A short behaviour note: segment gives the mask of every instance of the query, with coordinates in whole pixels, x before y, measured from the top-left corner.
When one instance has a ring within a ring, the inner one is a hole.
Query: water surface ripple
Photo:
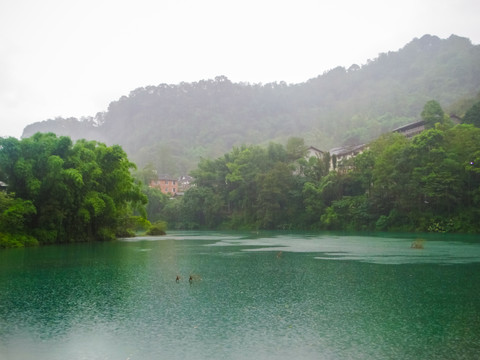
[[[406,359],[473,359],[480,357],[480,242],[477,237],[423,236],[424,249],[411,249],[415,236],[379,236],[324,234],[177,232],[165,236],[128,239],[111,243],[80,244],[0,251],[0,360],[49,359]]]

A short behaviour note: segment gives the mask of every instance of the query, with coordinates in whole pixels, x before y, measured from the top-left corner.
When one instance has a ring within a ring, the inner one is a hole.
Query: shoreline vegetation
[[[421,115],[426,127],[424,131],[410,139],[399,133],[384,134],[366,146],[363,152],[354,157],[339,162],[328,153],[307,157],[307,147],[302,138],[290,138],[285,146],[271,142],[267,146],[243,145],[216,159],[202,159],[191,173],[196,183],[182,196],[172,198],[148,186],[149,180],[157,174],[151,166],[138,171],[119,145],[108,146],[96,141],[79,140],[73,145],[71,138],[50,133],[38,133],[26,139],[0,138],[0,248],[31,246],[46,244],[112,240],[118,237],[130,237],[141,231],[147,235],[164,235],[168,227],[173,229],[246,230],[326,230],[467,233],[480,233],[480,122],[480,101],[467,112],[461,124],[454,125],[436,101],[428,101]]]
[[[130,172],[136,166],[128,160],[125,153],[119,145],[110,146],[94,141],[79,140],[74,145],[70,138],[64,136],[58,137],[52,133],[38,133],[21,141],[13,137],[0,139],[0,178],[8,189],[0,191],[0,248],[29,246],[39,244],[66,243],[99,240],[111,240],[121,236],[132,236],[136,228],[147,228],[151,225],[146,218],[145,205],[148,199],[141,191],[140,185],[135,181]]]
[[[421,114],[426,129],[410,139],[399,133],[387,133],[367,145],[361,154],[339,162],[327,153],[320,156],[306,157],[307,149],[302,138],[290,138],[286,145],[271,143],[267,146],[247,145],[233,148],[231,152],[216,159],[202,159],[195,170],[191,172],[196,184],[181,197],[157,199],[147,194],[156,210],[155,215],[168,223],[170,229],[233,230],[323,230],[455,233],[480,233],[480,152],[477,147],[480,142],[480,112],[473,114],[470,109],[460,124],[455,125],[436,101],[428,101]],[[479,103],[470,108],[480,110]]]

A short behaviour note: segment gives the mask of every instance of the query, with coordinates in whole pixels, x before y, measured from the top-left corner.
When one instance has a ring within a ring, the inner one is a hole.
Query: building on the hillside
[[[158,189],[163,193],[171,196],[175,196],[179,191],[178,186],[178,180],[170,177],[165,176],[159,178],[155,180],[151,180],[149,186],[149,187],[153,188]]]
[[[391,131],[394,132],[399,133],[404,135],[405,137],[410,138],[420,133],[425,130],[425,122],[423,120],[405,125],[397,128]]]
[[[323,151],[311,146],[307,149],[307,153],[306,158],[315,157],[319,159],[323,159],[326,155],[330,154],[330,170],[347,171],[345,161],[363,152],[368,146],[367,144],[362,144],[360,145],[356,145],[337,147],[332,149],[328,152]]]
[[[1,181],[0,182],[0,191],[6,191],[8,186],[7,184]]]
[[[419,134],[425,130],[425,121],[421,120],[416,122],[410,123],[392,130],[392,132],[396,132],[402,134],[408,138],[411,138]],[[450,114],[449,116],[454,125],[460,124],[462,120],[461,119],[461,118],[454,114]]]
[[[193,184],[194,178],[190,176],[186,175],[182,175],[178,180],[178,191],[177,195],[183,195]]]
[[[344,146],[331,149],[330,152],[331,157],[330,168],[332,170],[345,171],[349,169],[346,164],[347,160],[356,156],[360,154],[369,147],[367,144],[361,144],[359,145]]]
[[[307,148],[306,159],[307,157],[307,159],[311,157],[323,158],[323,157],[325,154],[325,152],[316,148],[312,146],[311,146]]]
[[[183,175],[177,179],[167,176],[159,177],[158,179],[150,181],[149,187],[159,189],[163,193],[170,196],[179,196],[184,194],[184,192],[188,190],[193,184],[194,178],[187,175]]]
[[[462,123],[462,119],[458,116],[454,114],[450,114],[450,118],[453,123],[453,124],[457,125]]]
[[[345,164],[347,160],[356,156],[368,148],[368,144],[360,144],[362,145],[343,146],[334,148],[329,151],[331,157],[330,164],[330,170],[346,171],[351,168]],[[408,138],[411,138],[419,134],[425,130],[425,122],[422,120],[416,122],[410,123],[392,130],[392,132],[401,134]],[[307,149],[307,158],[314,156],[321,159],[326,153],[312,146]],[[461,118],[453,114],[449,117],[455,125],[461,123]]]
[[[308,161],[311,157],[315,158],[319,160],[323,159],[326,153],[323,151],[313,146],[309,146],[306,150],[304,159]],[[293,175],[297,176],[303,174],[302,166],[298,163],[296,163],[295,168],[293,171]]]

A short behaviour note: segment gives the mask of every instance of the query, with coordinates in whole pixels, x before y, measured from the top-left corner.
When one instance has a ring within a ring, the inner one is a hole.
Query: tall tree
[[[462,120],[463,123],[468,124],[472,124],[475,126],[480,128],[480,101],[478,101],[468,110]]]
[[[443,123],[445,114],[443,110],[438,102],[434,100],[429,100],[425,105],[421,114],[422,119],[425,123],[425,128],[429,129],[434,127],[436,123]]]

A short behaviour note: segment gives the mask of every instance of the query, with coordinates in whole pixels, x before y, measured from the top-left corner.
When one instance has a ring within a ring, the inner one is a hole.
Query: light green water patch
[[[474,236],[465,236],[459,240],[457,236],[451,241],[448,236],[434,237],[429,236],[428,240],[422,238],[422,249],[415,248],[411,245],[420,238],[416,237],[390,237],[315,235],[304,236],[288,235],[278,235],[280,236],[251,239],[235,239],[225,238],[207,246],[232,247],[244,247],[243,251],[255,251],[262,252],[266,251],[292,253],[309,253],[317,259],[326,260],[351,260],[381,264],[437,263],[442,264],[450,264],[480,262],[480,239],[477,243]]]

